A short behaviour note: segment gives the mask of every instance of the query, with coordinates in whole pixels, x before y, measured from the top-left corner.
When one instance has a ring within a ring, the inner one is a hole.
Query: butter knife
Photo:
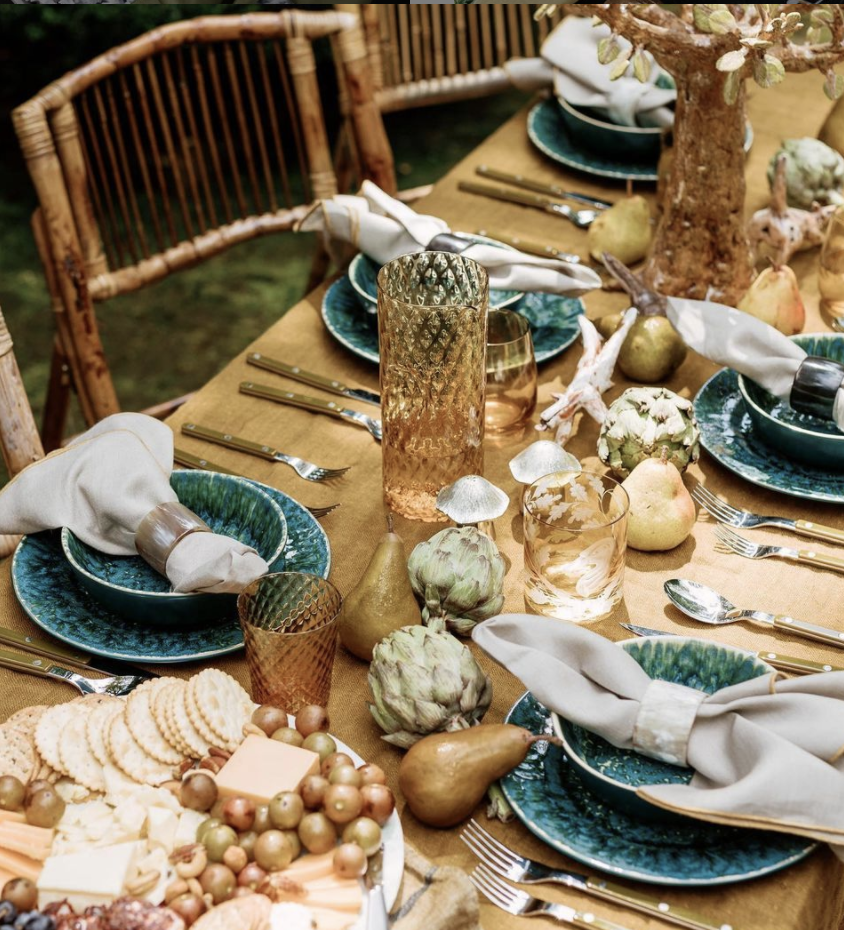
[[[520,237],[503,233],[484,230],[479,230],[477,234],[495,240],[529,254],[557,259],[571,263],[581,263],[581,256],[565,252],[550,245],[545,245],[525,240]]]
[[[189,468],[205,470],[239,477],[238,473],[227,469],[202,457],[194,455],[178,448],[174,448],[174,461],[179,464]],[[197,435],[193,430],[192,435]]]
[[[389,919],[383,889],[383,847],[370,858],[364,880],[368,890],[365,906],[365,917],[364,926],[365,930],[389,930]]]
[[[459,190],[503,201],[537,208],[544,211],[567,219],[579,228],[587,228],[599,214],[598,209],[573,209],[567,205],[539,194],[465,181],[461,181],[457,184]]]
[[[257,352],[248,353],[246,360],[248,364],[282,375],[305,384],[334,394],[380,406],[380,394],[369,390],[360,388],[351,388],[339,381],[308,372],[297,366],[293,366],[266,356]]]
[[[382,425],[380,421],[359,412],[341,407],[333,401],[328,401],[279,389],[249,381],[240,383],[240,392],[313,412],[327,414],[347,421],[367,429],[376,441],[381,441],[382,435]]]
[[[155,674],[125,661],[97,656],[67,646],[57,642],[32,636],[4,627],[0,627],[0,643],[16,647],[38,656],[61,659],[73,665],[110,675],[133,675],[148,678],[159,677]],[[19,656],[18,659],[24,660],[25,656]]]
[[[844,668],[828,664],[822,664],[803,659],[766,651],[757,652],[739,647],[732,647],[751,656],[758,658],[775,668],[780,670],[804,674],[838,671],[844,671]],[[622,627],[637,636],[663,636],[682,635],[626,623],[619,623]]]
[[[605,209],[613,206],[612,202],[582,194],[565,190],[557,185],[538,182],[517,174],[512,174],[489,167],[485,165],[476,166],[476,173],[481,176],[496,180],[539,193],[555,196],[590,205],[600,209]]]

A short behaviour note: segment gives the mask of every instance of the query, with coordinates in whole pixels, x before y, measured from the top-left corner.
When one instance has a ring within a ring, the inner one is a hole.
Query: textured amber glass
[[[821,298],[820,309],[825,322],[837,331],[844,331],[844,206],[837,208],[829,222],[820,256],[818,278],[818,285]]]
[[[437,492],[463,475],[483,473],[484,404],[488,295],[488,276],[484,268],[473,261],[448,252],[422,252],[402,256],[383,266],[378,274],[378,311],[383,434],[382,449],[384,495],[388,508],[406,517],[431,522],[447,519],[435,508]]]
[[[587,471],[576,473],[569,471],[550,474],[534,482],[524,494],[525,603],[530,611],[574,622],[594,621],[606,616],[621,599],[625,559],[629,498],[624,488],[612,478]]]
[[[505,309],[496,309],[489,312],[487,343],[485,421],[487,432],[512,432],[523,427],[530,418],[535,408],[537,396],[537,369],[529,321],[521,314]]]
[[[254,701],[273,705],[292,715],[307,703],[326,706],[330,691],[342,596],[333,585],[319,576],[303,573],[276,573],[259,578],[244,589],[238,598],[238,609],[243,632]]]

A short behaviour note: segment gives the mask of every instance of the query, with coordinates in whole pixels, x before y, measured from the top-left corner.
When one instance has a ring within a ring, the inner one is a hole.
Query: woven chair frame
[[[89,425],[120,409],[98,331],[94,303],[146,286],[178,270],[193,266],[241,241],[292,228],[313,200],[337,194],[338,188],[324,118],[313,41],[331,38],[346,113],[351,122],[361,173],[389,191],[396,190],[392,155],[374,97],[360,18],[350,13],[288,11],[204,17],[164,25],[111,50],[63,76],[14,111],[14,125],[40,205],[32,221],[58,330],[51,384],[57,388],[45,414],[44,444],[53,448],[63,428],[64,410],[58,410],[62,367],[67,368]]]

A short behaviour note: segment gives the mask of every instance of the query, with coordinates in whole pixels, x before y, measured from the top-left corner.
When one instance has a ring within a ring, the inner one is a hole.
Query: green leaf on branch
[[[785,76],[785,69],[781,61],[773,55],[766,54],[760,59],[755,59],[753,63],[753,77],[755,81],[760,87],[767,88],[771,87],[781,82]]]
[[[597,50],[598,61],[602,64],[609,64],[617,58],[621,51],[621,47],[617,41],[615,35],[603,37],[598,43]]]
[[[651,71],[651,62],[647,54],[642,49],[637,49],[633,55],[632,60],[634,75],[641,83],[645,83],[649,78]]]
[[[748,52],[746,48],[728,52],[723,55],[717,60],[716,65],[717,70],[724,72],[731,72],[739,70],[744,64],[747,58]]]
[[[745,46],[747,48],[767,48],[773,45],[772,41],[755,37],[746,37],[739,40],[741,45]]]
[[[628,68],[631,50],[627,49],[622,51],[610,67],[609,76],[610,80],[616,80],[624,75]]]
[[[830,70],[826,75],[826,79],[824,85],[824,92],[827,97],[832,100],[838,100],[844,93],[844,76],[837,74]]]
[[[727,74],[723,89],[723,94],[725,102],[731,106],[736,103],[743,80],[738,71],[733,71]]]
[[[833,13],[827,9],[817,8],[811,12],[810,17],[811,23],[816,26],[828,25],[832,23],[833,19]]]
[[[702,32],[718,35],[723,35],[733,31],[737,28],[737,23],[733,15],[725,4],[693,4],[693,18],[695,27]]]

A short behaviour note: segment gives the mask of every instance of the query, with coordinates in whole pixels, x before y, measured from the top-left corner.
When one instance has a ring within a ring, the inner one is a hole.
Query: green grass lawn
[[[143,290],[107,302],[99,307],[98,317],[108,359],[123,409],[139,409],[199,388],[233,356],[287,311],[304,292],[310,265],[313,237],[289,233],[244,243],[194,269],[182,272]],[[0,175],[0,304],[10,327],[25,384],[39,423],[47,384],[53,327],[43,276],[28,224],[36,200],[19,153],[13,146],[4,145]],[[524,103],[523,95],[516,94],[390,115],[386,120],[402,188],[435,181]],[[74,403],[70,427],[74,432],[84,426]]]

